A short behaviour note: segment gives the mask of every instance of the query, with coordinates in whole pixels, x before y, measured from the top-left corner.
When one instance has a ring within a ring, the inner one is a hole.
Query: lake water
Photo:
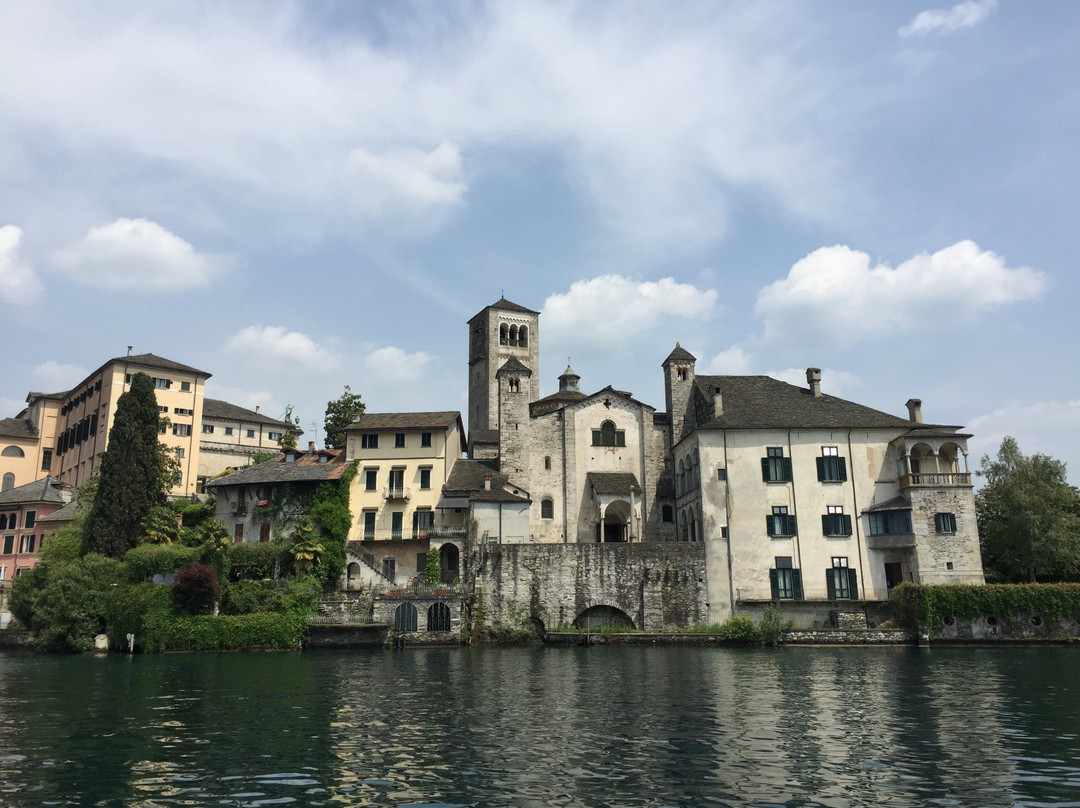
[[[218,806],[324,805],[333,806],[1009,806],[1080,806],[1080,649],[781,648],[763,649],[599,647],[589,648],[525,648],[49,658],[21,653],[0,653],[0,806]]]

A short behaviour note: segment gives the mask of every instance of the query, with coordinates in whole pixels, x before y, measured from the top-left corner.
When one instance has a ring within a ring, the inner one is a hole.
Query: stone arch
[[[538,636],[542,638],[546,635],[546,628],[544,622],[539,617],[533,616],[528,619],[528,623],[530,630]]]
[[[451,630],[451,613],[447,604],[441,601],[429,605],[427,612],[427,631],[432,632],[447,632]]]
[[[347,565],[346,572],[346,589],[351,591],[359,588],[361,571],[361,565],[354,561]]]
[[[603,627],[636,628],[631,618],[623,611],[616,607],[608,605],[594,605],[581,612],[573,622],[574,628],[598,630]]]
[[[509,326],[505,323],[501,323],[499,330],[499,341],[501,345],[508,345],[508,340]]]
[[[460,573],[460,550],[457,545],[451,542],[446,542],[441,545],[439,549],[440,581],[444,583],[451,583],[459,577]]]
[[[394,620],[394,630],[397,632],[414,632],[418,630],[418,613],[416,608],[412,603],[406,602],[398,605],[395,611]]]
[[[620,499],[608,503],[603,510],[600,526],[601,531],[600,542],[623,542],[628,540],[632,514],[629,502]]]

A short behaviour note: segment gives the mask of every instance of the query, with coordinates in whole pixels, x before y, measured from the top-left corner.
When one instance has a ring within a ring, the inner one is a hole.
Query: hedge
[[[294,613],[257,613],[238,615],[220,615],[182,616],[161,612],[152,612],[144,619],[142,643],[146,652],[224,650],[263,646],[279,649],[298,649],[308,624],[302,615]]]
[[[163,575],[173,573],[185,566],[199,561],[200,549],[178,544],[159,545],[144,544],[131,549],[124,556],[129,581],[136,583],[148,580],[158,574]]]
[[[932,628],[947,617],[973,618],[990,615],[1010,619],[1022,614],[1040,615],[1050,626],[1066,616],[1080,618],[1080,583],[1049,584],[927,585],[904,583],[893,589],[890,599],[897,607],[903,618],[911,624],[922,623]]]

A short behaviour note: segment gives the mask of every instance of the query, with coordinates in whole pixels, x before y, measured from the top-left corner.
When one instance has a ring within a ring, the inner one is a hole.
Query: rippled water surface
[[[1080,685],[1076,686],[1080,649],[947,650],[828,648],[761,650],[703,648],[447,649],[266,654],[70,657],[0,654],[0,805],[177,806],[183,805],[510,806],[966,806],[987,805],[1080,806]]]

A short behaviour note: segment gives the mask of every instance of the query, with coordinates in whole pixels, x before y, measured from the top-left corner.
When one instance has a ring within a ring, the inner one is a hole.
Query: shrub
[[[198,549],[180,545],[164,545],[142,544],[129,551],[124,558],[128,573],[128,580],[134,583],[146,581],[158,574],[164,575],[174,573],[187,565],[197,562],[199,558]]]
[[[757,641],[760,635],[759,628],[750,617],[737,615],[733,615],[725,620],[719,627],[719,631],[726,639],[746,642]]]
[[[172,590],[174,602],[192,615],[210,613],[221,596],[221,587],[214,567],[204,564],[196,563],[188,565],[177,572]]]
[[[283,558],[287,552],[284,542],[274,541],[272,542],[242,542],[232,544],[229,549],[230,577],[234,580],[245,578],[263,579],[276,577]]]
[[[969,585],[922,585],[903,583],[894,588],[890,594],[890,599],[909,626],[921,622],[933,629],[943,618],[951,616],[966,618],[993,615],[1009,619],[1023,613],[1040,615],[1050,625],[1067,616],[1080,617],[1080,584],[989,584],[981,586]]]
[[[108,623],[111,647],[125,647],[127,634],[133,634],[141,641],[143,640],[146,618],[155,613],[170,614],[173,610],[172,589],[169,585],[154,584],[150,582],[139,582],[120,587],[109,600],[106,607],[106,616]]]
[[[774,646],[792,626],[792,620],[784,618],[782,613],[776,604],[770,604],[765,607],[758,627],[762,643],[768,646]]]
[[[151,612],[145,619],[143,645],[146,652],[158,652],[170,650],[193,651],[238,649],[255,646],[264,646],[283,649],[298,648],[307,626],[307,621],[293,613],[260,613],[240,615],[196,616],[177,615],[161,612]]]

